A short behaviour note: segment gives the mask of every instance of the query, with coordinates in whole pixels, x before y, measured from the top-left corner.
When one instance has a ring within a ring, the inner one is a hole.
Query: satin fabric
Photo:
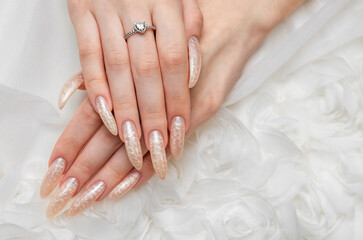
[[[75,35],[67,13],[66,1],[48,0],[17,1],[1,0],[0,5],[0,228],[0,239],[232,239],[363,239],[363,99],[362,95],[363,87],[363,2],[359,0],[309,0],[274,30],[265,42],[249,61],[242,76],[218,113],[187,141],[183,157],[176,162],[170,162],[166,181],[161,181],[155,176],[146,184],[117,201],[97,203],[79,216],[70,219],[63,214],[49,220],[44,217],[49,198],[39,199],[39,188],[47,167],[48,158],[57,139],[85,95],[77,91],[61,113],[57,108],[57,97],[64,82],[80,69]]]

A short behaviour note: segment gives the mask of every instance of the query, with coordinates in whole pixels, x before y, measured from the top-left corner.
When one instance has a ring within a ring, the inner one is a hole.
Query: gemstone
[[[146,23],[144,22],[137,22],[135,25],[135,30],[141,33],[145,32],[146,28]]]

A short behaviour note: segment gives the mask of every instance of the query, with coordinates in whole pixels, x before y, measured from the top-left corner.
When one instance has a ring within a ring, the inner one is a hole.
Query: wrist
[[[279,24],[284,20],[302,4],[306,0],[276,0],[272,1],[268,0],[259,0],[259,3],[255,3],[251,7],[249,16],[251,25],[252,25],[254,30],[262,35],[267,35]]]
[[[249,4],[249,6],[244,5],[244,23],[248,27],[243,27],[245,32],[241,32],[240,39],[244,39],[241,42],[243,48],[245,52],[245,57],[246,59],[250,57],[262,43],[272,30],[283,21],[302,4],[306,0],[277,0],[273,1],[267,0],[258,0],[253,3]]]

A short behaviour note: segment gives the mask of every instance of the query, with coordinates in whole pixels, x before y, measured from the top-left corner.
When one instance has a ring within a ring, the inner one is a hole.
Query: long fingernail
[[[143,160],[143,156],[141,148],[140,141],[138,137],[136,128],[135,124],[131,121],[125,121],[122,126],[122,128],[124,139],[126,150],[130,161],[137,170],[139,170],[142,168]]]
[[[63,109],[63,108],[69,99],[76,90],[81,86],[84,81],[82,72],[80,72],[73,76],[64,84],[59,96],[58,103],[58,105],[59,109]]]
[[[134,171],[128,175],[112,190],[107,199],[111,201],[117,199],[121,197],[125,194],[139,181],[140,177],[140,176],[139,172]]]
[[[160,131],[156,130],[155,130],[150,133],[149,137],[150,151],[152,161],[155,172],[159,177],[161,179],[165,179],[167,170],[167,163],[165,149],[162,135]]]
[[[170,137],[170,149],[175,159],[179,159],[182,154],[184,146],[185,130],[185,122],[183,118],[179,116],[175,116],[177,117],[174,117],[171,124]]]
[[[106,187],[105,183],[102,181],[96,181],[88,190],[84,191],[77,199],[76,198],[70,207],[67,211],[67,215],[70,216],[74,216],[82,212],[94,203],[103,192],[105,191]]]
[[[196,84],[199,78],[202,63],[201,56],[201,51],[198,39],[194,36],[191,36],[188,42],[189,52],[189,63],[190,67],[189,84],[189,88],[193,88]]]
[[[76,191],[78,187],[79,183],[77,179],[73,177],[70,177],[61,185],[58,192],[50,201],[47,209],[46,216],[47,218],[51,218],[53,217],[63,209],[63,208],[72,197]]]
[[[59,181],[65,169],[66,165],[66,161],[62,158],[57,158],[52,164],[49,168],[44,177],[40,188],[40,198],[44,198],[49,195],[50,192],[55,188]]]
[[[107,103],[104,97],[100,96],[99,95],[96,99],[96,107],[99,114],[103,122],[108,129],[112,134],[116,136],[118,133],[117,127],[115,119],[107,105]]]

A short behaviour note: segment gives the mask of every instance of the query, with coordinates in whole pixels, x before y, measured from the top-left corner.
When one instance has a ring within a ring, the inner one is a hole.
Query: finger
[[[105,125],[114,136],[118,134],[116,123],[114,118],[111,112],[112,108],[112,103],[105,72],[104,67],[102,51],[97,22],[91,12],[87,11],[74,11],[71,17],[76,33],[79,49],[79,53],[85,84],[90,101],[100,116]]]
[[[70,78],[63,86],[59,96],[58,103],[58,108],[62,110],[66,103],[75,91],[79,88],[84,84],[84,81],[82,72],[79,72]]]
[[[40,195],[43,199],[54,189],[64,172],[69,169],[75,159],[85,144],[97,130],[101,124],[98,114],[94,110],[88,98],[86,98],[81,105],[65,129],[55,145],[49,160],[48,165],[49,168],[42,182],[40,190]]]
[[[187,39],[188,39],[192,36],[199,38],[201,34],[203,26],[203,16],[198,3],[197,0],[182,0],[184,20],[184,22],[186,34]]]
[[[141,130],[134,86],[131,72],[127,46],[125,41],[123,38],[124,35],[121,23],[118,15],[112,13],[110,5],[99,2],[100,6],[96,7],[96,15],[100,28],[102,42],[107,73],[113,101],[114,111],[121,139],[125,142],[128,155],[131,162],[136,169],[141,169],[143,160],[140,142]]]
[[[113,188],[113,194],[120,194],[125,187],[130,188],[130,184],[138,178],[137,174],[133,174],[126,179],[124,179],[125,175],[132,169],[134,169],[132,165],[128,159],[125,146],[122,146],[117,150],[102,168],[89,182],[85,187],[85,191],[78,197],[74,201],[66,213],[70,216],[73,216],[83,211],[90,206],[93,202],[102,200]],[[124,183],[124,185],[120,187],[116,188],[114,187],[123,179]],[[142,148],[143,154],[148,151],[143,143]]]
[[[165,96],[170,135],[170,147],[173,154],[176,159],[180,157],[183,151],[185,130],[188,128],[190,115],[190,100],[188,84],[188,52],[183,21],[182,8],[181,2],[177,0],[173,0],[158,4],[153,11],[153,21],[159,27],[156,33],[156,37],[158,48],[158,53],[160,61],[162,73]]]
[[[201,52],[201,51],[198,39],[194,36],[193,36],[191,37],[190,37],[188,42],[189,54],[189,88],[193,88],[196,85],[200,75],[202,65]]]
[[[90,140],[67,172],[65,173],[60,182],[60,187],[58,192],[50,201],[47,211],[47,218],[52,217],[58,213],[67,203],[72,197],[80,191],[93,174],[99,170],[107,161],[117,149],[121,146],[121,142],[119,138],[110,134],[105,126],[101,126],[101,127]]]
[[[201,50],[199,44],[199,38],[201,34],[203,25],[203,16],[196,0],[182,0],[184,16],[184,21],[186,33],[186,36],[188,40],[189,56],[189,89],[195,86],[199,78],[201,69],[202,62],[201,57]]]
[[[135,34],[128,38],[127,43],[130,56],[132,72],[136,88],[138,104],[140,112],[143,131],[146,139],[146,144],[151,153],[154,166],[159,177],[164,179],[166,175],[167,167],[165,155],[165,147],[167,143],[167,121],[166,117],[164,93],[158,57],[153,31],[148,30],[143,34]],[[151,24],[151,20],[148,9],[142,10],[141,6],[136,12],[128,12],[122,19],[123,26],[133,26],[135,19],[145,19],[147,24]],[[126,32],[130,30],[129,28]]]
[[[151,157],[149,153],[146,153],[144,157],[144,164],[142,169],[138,171],[136,172],[138,172],[140,176],[138,180],[134,185],[133,183],[133,189],[138,187],[145,183],[147,181],[153,176],[155,172],[152,164]],[[172,155],[168,148],[167,151],[167,159],[170,159]],[[124,178],[127,179],[128,175]],[[132,170],[131,173],[133,172]],[[125,194],[124,192],[123,195]]]
[[[110,179],[119,179],[123,177],[129,171],[133,168],[133,167],[129,160],[128,160],[125,147],[121,147],[114,154],[109,161],[117,162],[117,164],[112,164],[112,167],[108,164],[104,166],[101,171],[105,171],[110,175],[101,177],[93,178],[96,179],[86,186],[84,191],[73,201],[71,205],[67,211],[67,216],[74,216],[82,212],[95,202],[100,196],[104,194],[106,190],[111,189],[113,187],[110,183]]]
[[[119,138],[114,136],[108,132],[107,128],[101,126],[88,142],[87,144],[81,152],[77,157],[71,167],[69,168],[60,181],[60,185],[69,177],[76,177],[79,183],[79,191],[95,172],[103,166],[112,155],[122,144]],[[77,190],[76,194],[79,192]]]
[[[114,200],[121,198],[123,196],[133,188],[135,188],[141,185],[153,176],[155,172],[153,166],[150,153],[148,151],[144,156],[144,164],[142,169],[141,170],[131,169],[128,168],[123,172],[122,181],[110,188],[109,187],[109,191],[112,190],[108,195],[107,199],[111,201]],[[106,192],[103,196],[107,196]],[[100,197],[99,200],[102,200],[102,197]]]

